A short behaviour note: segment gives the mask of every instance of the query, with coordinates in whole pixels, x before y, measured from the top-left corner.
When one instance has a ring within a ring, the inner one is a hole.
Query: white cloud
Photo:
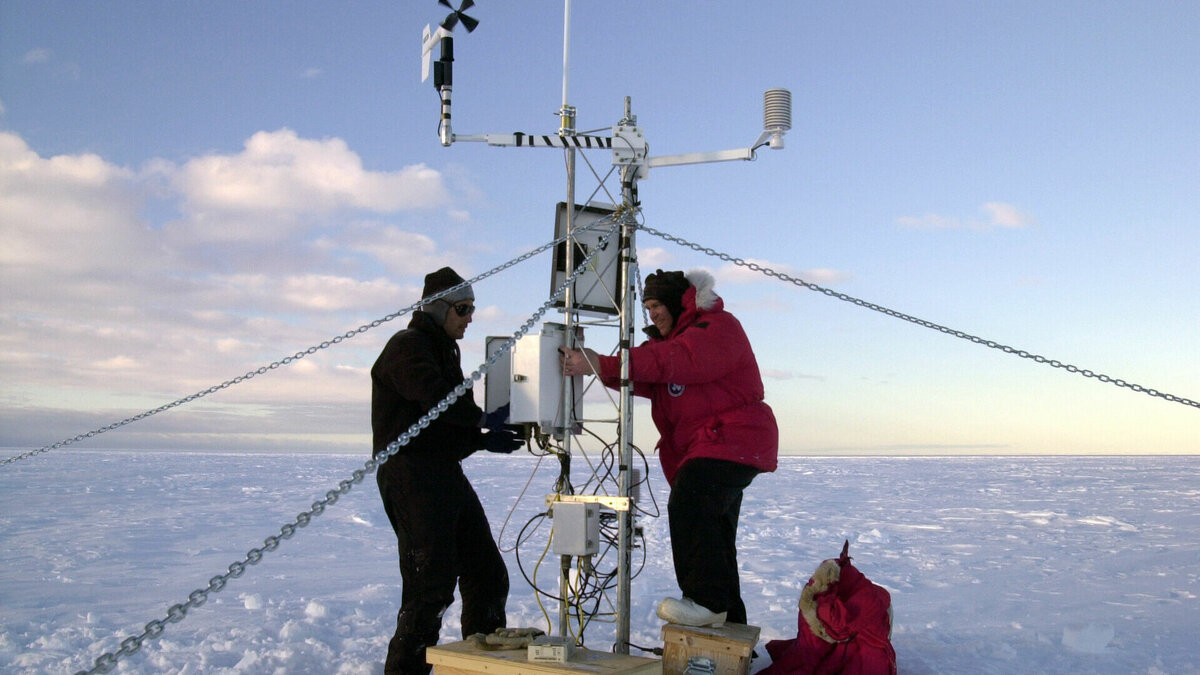
[[[1028,226],[1033,222],[1031,218],[1016,207],[1012,205],[999,202],[987,202],[980,208],[990,216],[988,222],[992,225],[998,227],[1019,228]]]
[[[943,216],[931,213],[928,213],[921,216],[906,216],[897,219],[898,224],[908,228],[932,230],[933,229],[959,229],[963,226],[958,219]]]
[[[268,314],[298,312],[318,314],[337,314],[349,311],[370,313],[393,307],[402,302],[415,300],[416,295],[410,286],[403,286],[383,278],[363,280],[338,275],[318,274],[279,275],[272,273],[245,273],[210,274],[189,293],[189,300],[205,306],[249,310]],[[233,327],[227,316],[201,323],[216,331],[227,330]],[[189,313],[194,319],[197,313]]]
[[[128,259],[146,256],[152,248],[150,237],[135,215],[140,202],[130,183],[131,172],[107,163],[100,157],[90,154],[41,158],[18,136],[0,131],[0,200],[5,206],[0,212],[0,231],[4,244],[0,248],[0,264],[3,268],[8,292],[18,291],[25,284],[20,280],[32,269],[53,269],[58,275],[106,271],[109,275],[128,276]]]
[[[638,262],[641,269],[644,275],[649,273],[659,268],[669,267],[674,256],[664,248],[658,247],[643,247],[639,246],[637,250]]]
[[[1031,225],[1035,222],[1030,216],[1011,204],[1000,202],[987,202],[980,207],[983,218],[972,218],[964,219],[932,213],[928,213],[921,216],[907,216],[898,218],[897,223],[906,228],[926,230],[942,230],[959,229],[988,230],[1000,228],[1023,228]]]
[[[22,58],[22,62],[28,64],[35,64],[46,63],[50,61],[53,55],[52,49],[44,48],[35,48],[26,52]]]
[[[853,279],[853,274],[846,271],[827,268],[813,268],[802,271],[800,276],[803,280],[823,285],[829,285],[847,282]]]
[[[235,354],[245,349],[247,345],[244,341],[233,338],[220,338],[215,341],[215,346],[218,352],[222,354]]]
[[[306,79],[313,79],[319,77],[323,74],[323,69],[316,67],[311,67],[304,70],[301,76]]]
[[[435,239],[383,221],[358,221],[362,211],[385,215],[449,202],[438,172],[418,164],[395,172],[366,171],[357,155],[340,140],[308,141],[286,131],[256,134],[237,155],[213,154],[182,164],[152,158],[139,173],[89,153],[41,157],[18,135],[0,131],[0,323],[0,356],[8,399],[33,416],[40,407],[109,410],[146,409],[210,386],[321,342],[408,305],[419,296],[421,274],[446,262]],[[267,386],[220,393],[221,402],[269,399],[291,406],[319,400],[353,401],[370,396],[362,377],[392,326],[384,325],[376,333],[296,362],[271,378]],[[145,213],[173,213],[181,214],[170,222],[150,222]]]
[[[299,138],[290,128],[272,132],[259,132],[247,140],[241,153],[234,155],[211,155],[188,161],[174,173],[174,182],[189,212],[200,214],[235,212],[254,214],[269,212],[277,215],[329,211],[335,209],[360,209],[381,213],[436,207],[447,202],[448,196],[439,172],[419,163],[393,172],[372,172],[364,169],[361,158],[339,138],[316,140]]]
[[[425,235],[406,231],[391,225],[378,225],[371,222],[358,225],[347,238],[347,247],[351,250],[362,253],[381,263],[389,273],[398,276],[408,276],[416,274],[423,274],[428,271],[452,264],[451,256],[441,253],[433,239]]]
[[[399,286],[383,278],[364,281],[329,275],[305,275],[287,277],[279,282],[278,297],[295,308],[324,311],[338,311],[348,309],[365,309],[396,304],[401,291]]]
[[[853,276],[847,272],[826,268],[821,268],[798,270],[787,264],[781,263],[775,263],[767,260],[747,258],[745,262],[755,264],[761,267],[812,283],[823,284],[832,284],[848,281]],[[744,266],[731,263],[727,263],[715,272],[715,276],[719,282],[732,283],[750,283],[760,281],[773,281],[777,278],[769,276],[762,272]]]
[[[115,371],[135,369],[139,364],[135,359],[122,355],[118,355],[113,357],[96,362],[92,364],[96,369]]]

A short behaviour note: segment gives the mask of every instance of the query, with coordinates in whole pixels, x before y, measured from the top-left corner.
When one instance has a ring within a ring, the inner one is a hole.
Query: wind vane
[[[431,31],[429,24],[424,27],[422,38],[422,83],[428,79],[432,48],[443,38],[450,38],[455,26],[461,23],[470,34],[478,25],[478,20],[464,13],[474,5],[474,0],[463,0],[458,9],[454,9],[448,0],[438,0],[440,4],[452,10],[441,23],[436,31]]]

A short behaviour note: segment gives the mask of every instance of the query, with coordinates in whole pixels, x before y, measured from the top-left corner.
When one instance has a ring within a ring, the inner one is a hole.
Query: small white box
[[[534,662],[564,663],[570,660],[573,655],[575,646],[573,640],[564,637],[543,635],[535,638],[527,648],[527,660]]]
[[[599,551],[599,505],[595,503],[561,501],[553,503],[552,510],[553,527],[552,540],[553,554],[577,556],[594,555]]]

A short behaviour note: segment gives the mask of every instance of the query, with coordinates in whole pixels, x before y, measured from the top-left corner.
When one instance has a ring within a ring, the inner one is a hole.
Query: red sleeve
[[[656,383],[697,384],[720,379],[741,365],[750,351],[749,342],[741,326],[732,315],[721,313],[702,316],[699,320],[668,340],[645,343],[631,350],[631,377],[637,383]]]
[[[620,385],[620,359],[616,356],[600,356],[599,359],[600,370],[599,375],[601,380],[604,385],[612,389],[619,389]],[[633,392],[635,396],[650,398],[650,388],[647,383],[640,382],[635,379]]]

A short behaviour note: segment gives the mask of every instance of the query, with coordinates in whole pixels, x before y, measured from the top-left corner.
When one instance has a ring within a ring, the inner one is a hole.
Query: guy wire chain
[[[139,414],[57,443],[5,459],[0,461],[1,466],[60,448],[146,418],[193,401],[287,365],[379,326],[418,308],[430,300],[436,300],[461,288],[484,279],[531,258],[566,240],[564,235],[473,278],[378,319],[289,356],[193,394]]]
[[[751,262],[743,260],[662,232],[643,224],[639,228],[658,237],[705,254],[806,288],[840,300],[844,301],[958,338],[1047,365],[1102,382],[1200,409],[1200,402],[1143,386],[1025,351],[972,335],[856,298]]]
[[[313,503],[310,510],[299,514],[293,522],[283,525],[278,536],[273,535],[266,538],[262,547],[252,548],[243,559],[230,564],[226,573],[212,577],[207,588],[192,591],[187,602],[171,605],[165,618],[149,621],[140,635],[126,637],[115,652],[108,652],[96,658],[92,668],[74,673],[80,675],[111,672],[121,658],[135,654],[147,640],[157,639],[164,632],[167,622],[176,623],[182,621],[190,610],[201,606],[206,602],[210,593],[221,592],[229,580],[242,576],[248,566],[259,564],[264,554],[275,550],[283,540],[290,539],[298,528],[303,528],[347,493],[368,474],[373,472],[414,438],[479,380],[500,357],[509,351],[519,338],[526,334],[575,280],[604,247],[618,228],[617,221],[592,251],[563,282],[546,302],[483,364],[454,388],[450,393],[381,452],[366,462],[363,467],[352,472],[351,478],[340,481],[337,488],[328,491],[323,499]],[[488,275],[486,274],[448,289],[440,296]]]

